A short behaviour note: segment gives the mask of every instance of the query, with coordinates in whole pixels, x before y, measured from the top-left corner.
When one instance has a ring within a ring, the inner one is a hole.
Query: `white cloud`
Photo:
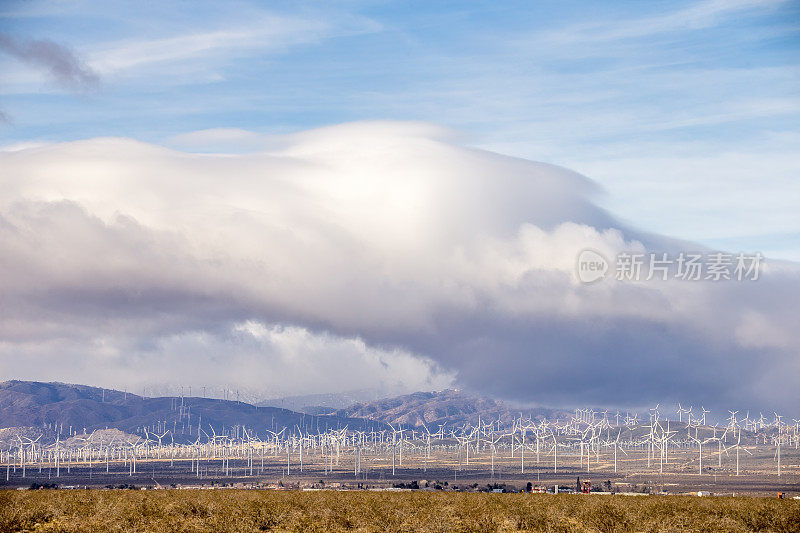
[[[366,384],[387,394],[403,394],[419,390],[442,389],[452,385],[452,375],[441,371],[432,360],[395,349],[382,349],[368,346],[358,338],[345,338],[323,333],[314,333],[305,328],[265,324],[248,321],[212,331],[186,331],[164,335],[144,344],[131,337],[96,333],[100,336],[75,339],[35,340],[24,342],[0,342],[0,363],[6,373],[20,379],[47,380],[90,384],[139,392],[146,388],[159,390],[191,385],[199,393],[201,386],[215,392],[226,388],[240,391],[253,400],[301,393],[324,393],[363,389]]]
[[[238,153],[244,153],[266,149],[270,144],[270,137],[265,135],[239,128],[210,128],[172,136],[165,141],[166,145],[188,151]]]

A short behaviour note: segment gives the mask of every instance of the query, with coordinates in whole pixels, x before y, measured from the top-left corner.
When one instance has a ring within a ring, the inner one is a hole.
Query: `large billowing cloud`
[[[131,387],[168,382],[211,386],[239,385],[268,394],[297,394],[374,387],[397,391],[457,385],[518,400],[550,404],[640,405],[674,400],[751,408],[800,408],[794,389],[800,367],[796,353],[800,276],[795,265],[768,262],[758,281],[605,281],[583,286],[574,275],[577,253],[588,247],[613,258],[620,250],[672,252],[699,247],[627,228],[593,203],[597,188],[587,179],[568,170],[466,147],[451,132],[424,123],[351,123],[267,140],[261,151],[247,154],[191,154],[125,139],[97,139],[0,152],[0,371],[7,376],[85,381]]]

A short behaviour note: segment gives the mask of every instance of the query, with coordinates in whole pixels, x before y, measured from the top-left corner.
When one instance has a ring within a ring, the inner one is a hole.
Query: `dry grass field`
[[[409,492],[331,491],[302,492],[298,491],[175,490],[149,491],[127,490],[38,490],[10,491],[0,491],[0,532],[31,531],[93,532],[98,531],[141,532],[203,531],[216,532],[283,531],[545,531],[558,532],[597,531],[693,531],[702,532],[764,531],[797,533],[800,529],[800,501],[745,497],[720,497],[655,496],[637,497],[613,496]]]

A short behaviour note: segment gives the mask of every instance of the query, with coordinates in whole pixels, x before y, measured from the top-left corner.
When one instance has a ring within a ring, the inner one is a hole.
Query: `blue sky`
[[[269,135],[364,119],[422,120],[459,130],[475,146],[575,169],[601,184],[605,191],[597,201],[634,226],[726,249],[763,252],[772,257],[800,260],[800,156],[800,2],[733,0],[680,2],[292,2],[4,2],[0,30],[18,42],[47,39],[68,48],[99,81],[82,87],[53,77],[41,64],[0,53],[0,108],[9,120],[0,126],[0,144],[65,141],[102,136],[128,137],[188,150],[242,150],[242,145],[209,135],[203,145],[186,144],[186,132],[231,127]]]

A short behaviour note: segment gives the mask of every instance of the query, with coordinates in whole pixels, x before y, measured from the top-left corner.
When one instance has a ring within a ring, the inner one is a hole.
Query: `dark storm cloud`
[[[744,349],[732,339],[717,344],[685,326],[668,326],[652,321],[613,317],[607,320],[543,318],[525,323],[512,323],[483,315],[457,322],[464,329],[440,331],[436,337],[411,341],[410,347],[423,353],[436,353],[443,366],[458,368],[457,379],[464,386],[480,392],[521,402],[566,406],[573,405],[640,406],[658,402],[664,403],[677,402],[701,404],[711,408],[758,406],[777,409],[786,408],[786,387],[775,390],[758,386],[758,380],[766,375],[765,361],[778,359],[783,366],[788,362],[774,349]]]
[[[74,90],[85,90],[95,87],[99,82],[99,77],[94,71],[83,63],[71,50],[64,46],[47,39],[36,40],[32,39],[25,40],[16,38],[8,34],[0,33],[0,50],[23,62],[40,67],[45,68],[56,81],[60,84]]]

